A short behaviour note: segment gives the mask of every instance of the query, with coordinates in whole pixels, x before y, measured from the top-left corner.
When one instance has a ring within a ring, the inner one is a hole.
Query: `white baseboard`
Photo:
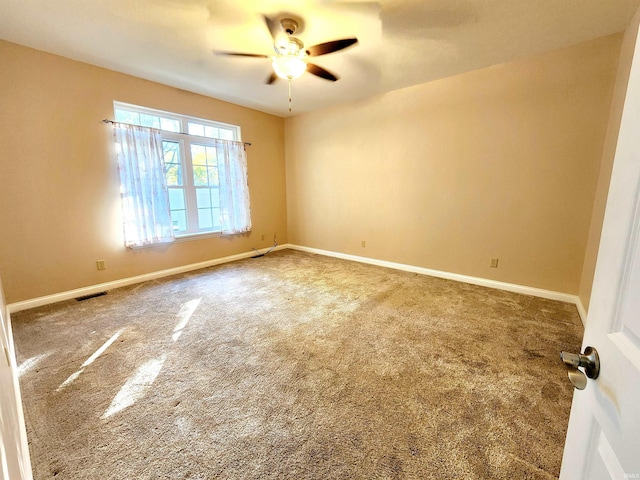
[[[580,316],[583,326],[586,327],[587,315],[588,313],[583,304],[581,300],[577,295],[575,304]]]
[[[542,289],[515,284],[447,272],[382,260],[307,247],[291,244],[286,246],[291,249],[359,262],[384,267],[441,278],[487,287],[554,300],[575,304],[577,308],[583,324],[585,324],[586,316],[586,311],[577,295]]]
[[[173,275],[248,258],[256,255],[255,250],[234,255],[181,266],[103,283],[45,296],[9,304],[7,306],[8,311],[12,313],[83,296],[90,295],[116,288]],[[287,248],[287,245],[280,245],[273,249],[275,251]]]
[[[275,251],[289,248],[296,250],[384,267],[472,284],[492,288],[575,304],[584,326],[587,315],[585,308],[577,295],[570,294],[475,277],[376,259],[290,244],[276,246]],[[254,251],[234,255],[181,266],[76,289],[14,303],[7,305],[8,312],[12,313],[53,303],[93,294],[129,285],[217,265],[251,257],[255,255]]]

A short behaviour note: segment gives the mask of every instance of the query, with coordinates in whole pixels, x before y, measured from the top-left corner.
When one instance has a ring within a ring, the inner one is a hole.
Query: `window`
[[[114,102],[115,122],[125,123],[158,129],[162,139],[162,152],[173,234],[177,237],[206,233],[217,233],[224,232],[224,220],[228,214],[221,205],[219,161],[224,162],[224,154],[219,140],[240,141],[240,127],[121,103]]]

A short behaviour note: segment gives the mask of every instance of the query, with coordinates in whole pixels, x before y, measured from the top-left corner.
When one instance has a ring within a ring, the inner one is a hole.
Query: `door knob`
[[[586,387],[587,382],[587,378],[595,379],[599,376],[600,364],[599,357],[596,349],[587,345],[583,354],[575,354],[564,352],[560,352],[560,358],[567,367],[568,375],[569,379],[575,388],[582,390]],[[584,368],[584,373],[578,369],[579,368]]]

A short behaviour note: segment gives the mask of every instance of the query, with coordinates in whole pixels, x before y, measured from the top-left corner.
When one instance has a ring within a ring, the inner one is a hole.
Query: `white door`
[[[32,480],[32,475],[20,396],[9,320],[6,313],[1,281],[0,284],[0,480]]]
[[[562,479],[640,479],[640,41],[636,41],[616,151],[593,288],[583,345],[596,347],[600,358],[600,373],[597,379],[588,381],[585,391],[575,390],[560,477]]]

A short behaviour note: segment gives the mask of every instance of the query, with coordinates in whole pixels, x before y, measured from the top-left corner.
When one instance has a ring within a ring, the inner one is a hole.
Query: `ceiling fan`
[[[267,27],[274,41],[274,47],[275,54],[270,56],[259,54],[219,51],[214,50],[214,54],[224,55],[263,58],[270,59],[272,63],[273,71],[266,81],[267,84],[272,84],[279,77],[290,81],[303,75],[305,71],[324,79],[335,82],[339,79],[335,74],[317,65],[308,62],[308,58],[332,53],[346,48],[357,43],[357,38],[346,38],[322,43],[306,48],[300,39],[293,36],[295,32],[301,30],[302,19],[293,19],[291,15],[281,17],[278,21],[263,15]]]

